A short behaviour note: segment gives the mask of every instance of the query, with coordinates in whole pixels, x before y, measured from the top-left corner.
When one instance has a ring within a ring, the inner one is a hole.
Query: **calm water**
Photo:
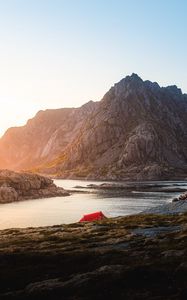
[[[64,197],[49,198],[45,199],[29,200],[15,203],[3,204],[0,205],[0,229],[16,227],[27,227],[51,225],[76,222],[85,214],[97,211],[102,211],[106,216],[113,217],[137,213],[142,211],[147,208],[156,206],[165,203],[170,202],[173,197],[178,196],[181,192],[163,192],[161,187],[159,191],[152,191],[152,186],[158,186],[184,188],[187,190],[187,182],[178,181],[180,182],[150,182],[136,183],[135,185],[139,187],[138,192],[133,183],[129,184],[133,187],[128,191],[106,191],[86,189],[81,189],[84,191],[88,191],[91,193],[77,193],[70,196]],[[86,187],[88,184],[95,183],[99,184],[103,182],[71,180],[55,180],[56,184],[67,189],[73,189],[76,185]],[[141,190],[145,184],[150,186],[146,192]]]

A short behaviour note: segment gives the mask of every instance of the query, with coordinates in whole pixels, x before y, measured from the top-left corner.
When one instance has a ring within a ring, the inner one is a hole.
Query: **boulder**
[[[172,201],[172,202],[176,202],[180,200],[178,198],[174,198]]]
[[[187,200],[187,192],[184,193],[179,196],[179,200]]]
[[[19,196],[18,195],[17,191],[14,188],[6,186],[2,186],[1,188],[0,186],[0,202],[3,203],[12,202],[17,201]]]

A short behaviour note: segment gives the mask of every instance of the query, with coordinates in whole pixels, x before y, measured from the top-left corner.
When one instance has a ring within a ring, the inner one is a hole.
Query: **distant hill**
[[[156,83],[145,81],[135,74],[126,77],[112,87],[104,96],[100,102],[89,102],[81,107],[41,111],[23,127],[10,128],[0,140],[0,167],[17,170],[28,169],[61,177],[108,179],[148,180],[159,179],[178,179],[187,177],[187,95],[182,93],[176,86],[161,87]]]

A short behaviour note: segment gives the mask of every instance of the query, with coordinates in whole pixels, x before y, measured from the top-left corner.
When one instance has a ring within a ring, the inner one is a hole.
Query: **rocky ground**
[[[0,232],[0,299],[41,299],[86,300],[99,299],[158,300],[162,299],[167,300],[187,299],[187,213],[175,215],[138,215],[116,218],[90,223],[80,223],[48,227],[19,229],[8,229]]]
[[[24,173],[19,173],[7,170],[0,170],[0,203],[5,203],[24,200],[51,197],[62,196],[66,196],[70,194],[62,188],[58,187],[54,184],[52,179],[42,176],[36,174]]]
[[[148,209],[143,212],[143,214],[159,214],[164,215],[177,214],[182,213],[187,211],[187,192],[185,192],[178,197],[179,198],[174,198],[172,201],[172,203],[169,203]]]
[[[178,200],[180,201],[164,204],[166,205],[161,205],[144,211],[144,215],[145,213],[150,214],[160,214],[164,215],[167,214],[167,215],[171,214],[184,213],[182,212],[187,211],[187,201],[182,200]]]

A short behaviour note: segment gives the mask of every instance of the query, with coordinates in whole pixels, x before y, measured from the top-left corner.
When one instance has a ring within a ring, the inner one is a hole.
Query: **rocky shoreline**
[[[187,295],[186,279],[187,272],[187,199],[186,192],[172,202],[146,211],[140,214],[122,217],[104,219],[100,221],[59,225],[34,228],[0,230],[0,300],[33,300],[37,299],[44,300],[96,300],[110,299],[129,300],[171,300],[186,299]],[[35,179],[48,182],[47,187],[53,186],[52,180],[36,175]]]
[[[163,204],[165,205],[160,205],[156,207],[148,209],[143,212],[143,214],[150,214],[165,215],[178,214],[187,212],[187,192],[185,192],[178,197],[179,198],[174,198],[171,203]]]
[[[8,170],[0,170],[0,204],[31,199],[45,198],[50,197],[63,196],[67,196],[71,194],[62,188],[58,187],[54,184],[52,179],[37,174],[25,173],[19,173]]]
[[[154,214],[165,215],[176,214],[183,213],[187,211],[187,201],[181,200],[180,201],[169,203],[162,205],[149,209],[146,210],[142,213],[145,214]]]
[[[105,183],[97,184],[89,184],[86,186],[76,186],[73,188],[78,189],[82,189],[101,190],[118,190],[131,191],[132,189],[136,191],[147,192],[145,191],[156,192],[165,192],[170,193],[177,192],[182,193],[186,191],[186,188],[178,186],[171,186],[167,187],[163,184],[162,184],[146,183],[142,182],[142,184],[141,184],[138,182],[115,183],[113,183],[103,182]]]
[[[0,298],[14,300],[48,299],[79,300],[105,299],[152,300],[158,299],[171,300],[186,299],[187,291],[186,283],[187,271],[187,213],[178,215],[163,216],[155,215],[137,215],[110,219],[89,223],[79,223],[47,227],[20,229],[9,229],[1,231],[0,238]]]

